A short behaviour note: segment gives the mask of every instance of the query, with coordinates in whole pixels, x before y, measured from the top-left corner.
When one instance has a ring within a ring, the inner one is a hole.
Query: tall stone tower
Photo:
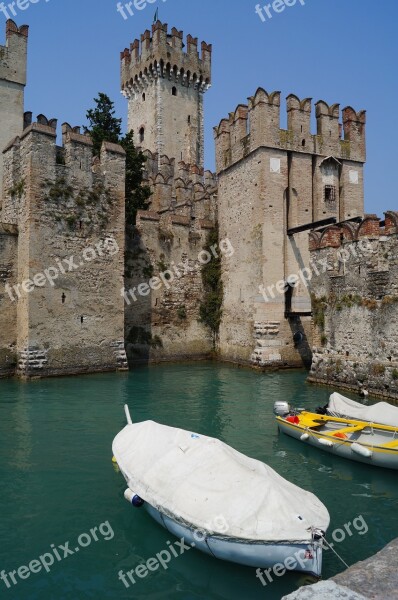
[[[6,24],[6,42],[5,46],[0,45],[0,159],[0,207],[2,200],[3,172],[3,159],[2,152],[7,143],[13,138],[21,133],[23,129],[24,101],[24,90],[26,83],[27,49],[28,37],[28,26],[24,25],[19,28],[12,20],[8,20]]]
[[[163,155],[203,168],[204,156],[204,130],[203,95],[211,85],[211,66],[212,46],[202,42],[200,57],[198,50],[198,39],[188,35],[186,47],[183,41],[183,32],[173,28],[169,35],[167,25],[157,21],[152,27],[152,34],[148,29],[141,37],[141,42],[137,39],[121,53],[121,78],[122,92],[128,100],[128,129],[134,131],[135,145],[157,154],[159,158]]]
[[[311,303],[307,284],[312,275],[308,246],[308,230],[320,228],[328,223],[358,220],[364,213],[364,164],[366,160],[366,113],[346,106],[341,112],[338,104],[329,105],[322,100],[316,103],[317,133],[311,133],[311,98],[300,99],[292,94],[287,97],[287,129],[280,129],[281,92],[268,93],[260,87],[246,105],[240,105],[215,128],[216,157],[218,181],[218,214],[221,237],[229,237],[235,249],[233,257],[223,259],[224,304],[220,336],[220,353],[224,359],[263,366],[279,366],[311,364]]]

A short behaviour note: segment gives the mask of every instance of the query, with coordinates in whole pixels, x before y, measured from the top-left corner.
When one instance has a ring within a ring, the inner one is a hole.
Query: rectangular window
[[[335,186],[330,185],[326,185],[325,188],[324,196],[325,202],[331,203],[336,201],[336,190]]]

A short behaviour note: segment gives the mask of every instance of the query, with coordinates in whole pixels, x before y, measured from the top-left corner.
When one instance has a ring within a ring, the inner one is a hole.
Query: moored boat
[[[280,404],[275,406],[276,420],[280,431],[307,444],[344,458],[384,468],[398,469],[398,427],[377,424],[366,421],[336,417],[303,411],[291,411],[287,404],[284,412]]]
[[[350,399],[336,392],[330,396],[328,405],[325,408],[326,414],[336,417],[342,417],[350,419],[354,419],[398,428],[398,408],[385,402],[379,402],[372,405],[363,404]]]
[[[322,565],[322,542],[330,521],[328,511],[316,496],[287,481],[265,464],[242,454],[217,439],[147,421],[133,424],[126,406],[128,424],[116,437],[113,443],[113,453],[128,486],[124,497],[135,506],[143,506],[156,521],[187,544],[220,559],[258,568],[269,568],[289,560],[291,569],[320,576]]]

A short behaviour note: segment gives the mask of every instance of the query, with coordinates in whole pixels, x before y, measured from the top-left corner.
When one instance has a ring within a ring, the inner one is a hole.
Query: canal
[[[212,363],[167,365],[138,369],[127,374],[110,374],[26,382],[0,380],[0,571],[16,572],[14,585],[10,576],[0,582],[0,597],[11,600],[160,599],[182,600],[207,599],[279,599],[305,582],[304,575],[290,573],[263,586],[252,569],[218,561],[192,549],[173,559],[165,569],[159,569],[127,588],[118,578],[119,570],[130,571],[168,547],[167,541],[175,541],[143,511],[132,509],[123,498],[124,480],[112,465],[111,443],[114,437],[125,424],[123,405],[129,403],[133,420],[152,420],[219,438],[245,454],[267,463],[292,482],[316,494],[328,508],[331,516],[329,535],[336,529],[345,532],[345,539],[335,543],[335,549],[349,565],[370,556],[398,535],[398,484],[396,472],[373,468],[334,457],[278,433],[273,416],[273,401],[286,399],[298,406],[312,409],[326,403],[331,389],[306,385],[306,372],[290,371],[264,374]],[[345,569],[336,555],[329,550],[324,553],[324,578]],[[47,571],[39,568],[38,558],[47,554]],[[31,571],[19,568],[31,564]]]

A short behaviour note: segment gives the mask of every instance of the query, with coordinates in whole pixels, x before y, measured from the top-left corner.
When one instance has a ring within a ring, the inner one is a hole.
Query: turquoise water
[[[274,400],[286,399],[309,408],[326,403],[330,389],[305,385],[305,372],[259,373],[211,363],[143,368],[127,374],[114,374],[27,382],[0,380],[0,571],[12,572],[56,548],[69,542],[72,551],[78,547],[77,540],[82,541],[79,551],[62,558],[64,551],[58,550],[61,560],[54,559],[54,564],[22,580],[16,573],[16,586],[8,579],[10,589],[0,579],[0,598],[16,600],[135,599],[278,599],[305,582],[303,575],[290,573],[263,587],[252,569],[219,561],[191,549],[169,562],[168,568],[155,571],[126,588],[118,578],[119,570],[130,571],[168,547],[167,542],[175,540],[142,510],[132,509],[123,498],[124,479],[113,469],[111,447],[113,438],[125,424],[123,404],[129,402],[134,421],[150,419],[220,438],[243,453],[266,462],[292,482],[315,493],[327,506],[331,515],[330,533],[362,515],[369,530],[363,536],[352,526],[353,534],[334,547],[349,565],[373,554],[398,535],[398,485],[396,472],[372,468],[334,457],[277,433],[272,412]],[[328,550],[324,555],[324,577],[331,576],[344,568],[335,555]],[[89,531],[101,525],[95,532],[98,542]]]

